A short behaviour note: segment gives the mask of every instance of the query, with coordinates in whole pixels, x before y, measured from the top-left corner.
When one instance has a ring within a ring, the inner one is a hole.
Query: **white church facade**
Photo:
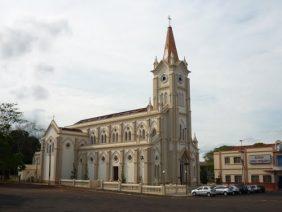
[[[187,183],[192,185],[199,183],[199,161],[198,142],[196,137],[192,138],[190,96],[190,83],[188,65],[185,59],[179,60],[173,34],[172,27],[168,26],[164,53],[162,61],[155,60],[152,71],[153,77],[153,94],[152,101],[146,107],[82,120],[70,126],[60,128],[53,119],[41,140],[41,180],[57,183],[62,179],[84,179],[110,181],[120,181],[128,183],[140,183],[154,185],[165,183]]]

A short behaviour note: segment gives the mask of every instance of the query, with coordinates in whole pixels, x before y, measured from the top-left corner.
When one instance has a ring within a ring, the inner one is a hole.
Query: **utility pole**
[[[242,180],[243,184],[245,184],[244,171],[244,153],[242,144],[243,140],[240,140],[241,146],[240,151],[241,149],[240,153],[241,151],[241,158],[242,172]]]

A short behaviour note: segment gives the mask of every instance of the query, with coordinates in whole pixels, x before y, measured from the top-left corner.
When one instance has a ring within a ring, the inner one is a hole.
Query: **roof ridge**
[[[74,124],[74,125],[84,123],[93,121],[102,120],[114,117],[120,117],[118,116],[128,115],[130,114],[143,112],[147,111],[147,107],[141,107],[143,108],[139,108],[125,111],[114,113],[98,116],[90,118],[84,119],[81,120]]]

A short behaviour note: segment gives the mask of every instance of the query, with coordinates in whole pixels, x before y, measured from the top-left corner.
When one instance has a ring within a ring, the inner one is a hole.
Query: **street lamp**
[[[244,155],[243,148],[242,144],[243,140],[240,140],[241,145],[240,150],[241,154],[241,158],[242,172],[242,180],[243,184],[245,184],[244,175]]]
[[[186,183],[186,196],[188,193],[188,167],[189,163],[187,162],[184,163],[185,167],[185,171]]]
[[[163,185],[165,185],[165,172],[166,174],[165,170],[162,171],[163,179]]]

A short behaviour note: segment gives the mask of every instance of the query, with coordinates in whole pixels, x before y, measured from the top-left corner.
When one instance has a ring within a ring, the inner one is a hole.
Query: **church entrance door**
[[[113,179],[114,181],[118,181],[118,166],[113,166]]]

